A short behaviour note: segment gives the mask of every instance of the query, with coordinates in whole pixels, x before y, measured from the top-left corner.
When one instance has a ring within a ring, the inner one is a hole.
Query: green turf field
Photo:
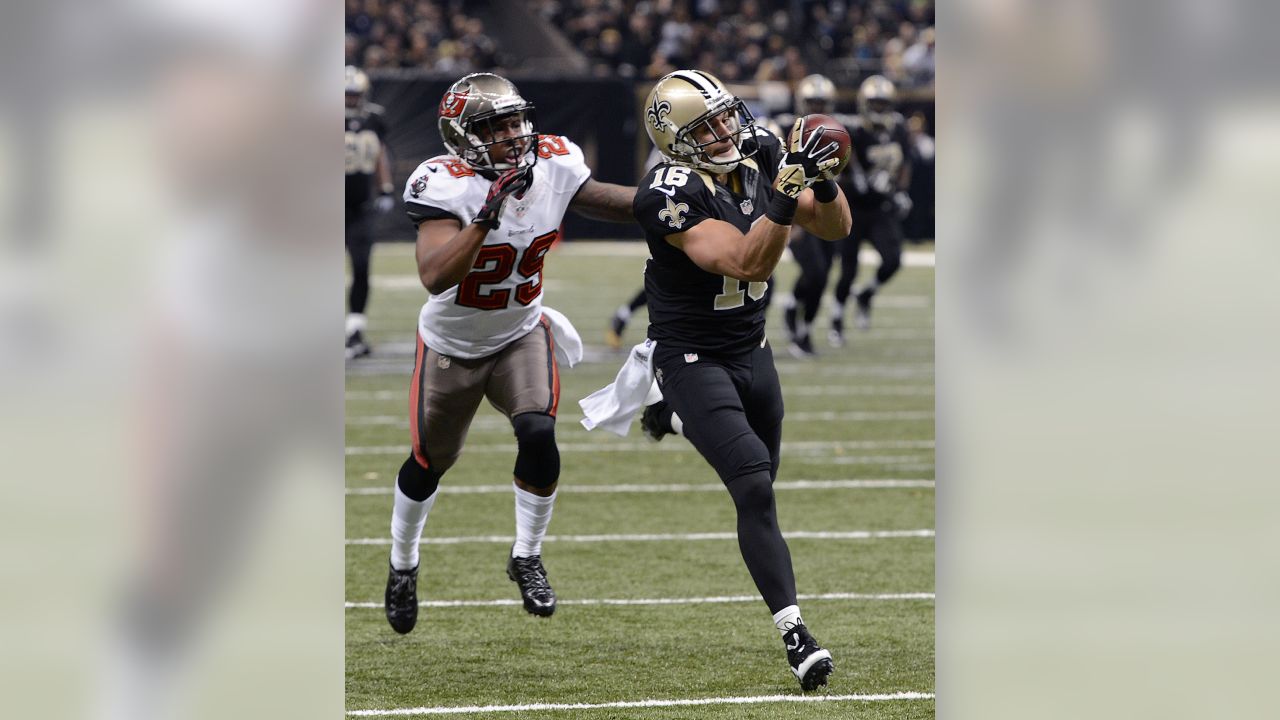
[[[562,456],[561,490],[543,553],[561,605],[549,620],[526,615],[503,568],[514,527],[510,485],[516,445],[508,422],[486,404],[477,415],[462,458],[446,477],[424,533],[419,595],[427,603],[412,634],[400,637],[387,626],[381,606],[386,576],[392,482],[408,448],[408,387],[417,314],[426,294],[417,283],[410,245],[380,245],[375,249],[369,336],[375,355],[347,367],[346,537],[347,703],[349,711],[430,710],[428,717],[509,718],[932,718],[934,714],[934,498],[933,267],[906,266],[881,294],[870,332],[850,331],[847,348],[826,347],[826,310],[818,317],[817,360],[795,361],[786,354],[779,303],[770,310],[769,331],[784,389],[787,417],[777,495],[780,521],[789,538],[805,620],[818,640],[832,652],[837,668],[827,689],[804,697],[787,667],[783,645],[738,553],[732,502],[707,463],[680,437],[649,444],[635,426],[627,438],[582,429],[577,400],[611,381],[625,355],[608,352],[602,342],[609,315],[641,285],[644,259],[637,244],[569,243],[548,254],[544,303],[569,315],[588,346],[588,360],[572,370],[563,368],[558,433]],[[785,260],[776,277],[784,292],[791,288],[796,268]],[[628,342],[642,340],[647,316],[642,310],[627,332]],[[709,704],[638,707],[627,702],[701,700]],[[575,703],[610,707],[555,709]],[[809,696],[846,699],[793,702]]]

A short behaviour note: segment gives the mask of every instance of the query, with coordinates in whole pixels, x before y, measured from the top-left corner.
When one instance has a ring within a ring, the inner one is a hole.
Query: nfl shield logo
[[[686,363],[692,363],[697,362],[699,358],[698,354],[694,353],[684,353],[684,359]]]
[[[740,208],[741,212],[745,215],[750,215],[753,209],[753,202],[749,199],[744,199],[740,204]]]
[[[443,370],[448,369],[451,365],[451,361],[450,357],[446,356],[440,356],[437,363],[439,368]]]

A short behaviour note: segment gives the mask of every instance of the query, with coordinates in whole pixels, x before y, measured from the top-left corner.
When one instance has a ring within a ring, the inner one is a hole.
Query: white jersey
[[[489,232],[472,269],[459,285],[429,298],[419,314],[419,333],[428,347],[443,355],[470,359],[489,356],[531,331],[540,321],[543,258],[557,238],[568,203],[591,174],[580,148],[565,137],[540,135],[532,187],[520,198],[508,196],[499,215],[499,228]],[[453,216],[465,226],[480,212],[492,183],[478,174],[456,156],[444,155],[422,162],[408,180],[403,197],[411,216],[417,219]]]

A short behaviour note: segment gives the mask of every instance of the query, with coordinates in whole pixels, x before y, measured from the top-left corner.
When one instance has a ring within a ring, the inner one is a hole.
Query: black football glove
[[[834,170],[840,164],[840,159],[835,155],[839,144],[833,141],[822,142],[826,127],[819,127],[808,137],[807,141],[802,142],[805,118],[801,117],[797,119],[789,136],[789,149],[780,158],[778,172],[774,187],[783,194],[794,199],[804,190],[819,180],[830,178]]]
[[[503,173],[492,183],[485,202],[472,222],[483,225],[491,230],[499,228],[498,218],[504,201],[511,195],[521,195],[531,187],[533,180],[533,165],[524,168],[510,170]]]

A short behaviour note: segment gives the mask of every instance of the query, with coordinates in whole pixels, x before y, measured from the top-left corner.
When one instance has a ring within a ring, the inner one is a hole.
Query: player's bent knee
[[[514,473],[523,483],[535,488],[546,488],[557,483],[560,471],[560,457],[555,438],[555,419],[549,415],[538,413],[524,413],[514,417],[512,421],[518,445],[518,451]]]
[[[774,493],[769,471],[765,470],[742,475],[733,479],[726,484],[729,491],[739,512],[763,513],[772,512],[774,505]]]
[[[412,453],[402,465],[397,478],[397,485],[406,496],[413,500],[421,502],[431,496],[438,489],[439,479],[444,473],[433,468],[424,467]]]

